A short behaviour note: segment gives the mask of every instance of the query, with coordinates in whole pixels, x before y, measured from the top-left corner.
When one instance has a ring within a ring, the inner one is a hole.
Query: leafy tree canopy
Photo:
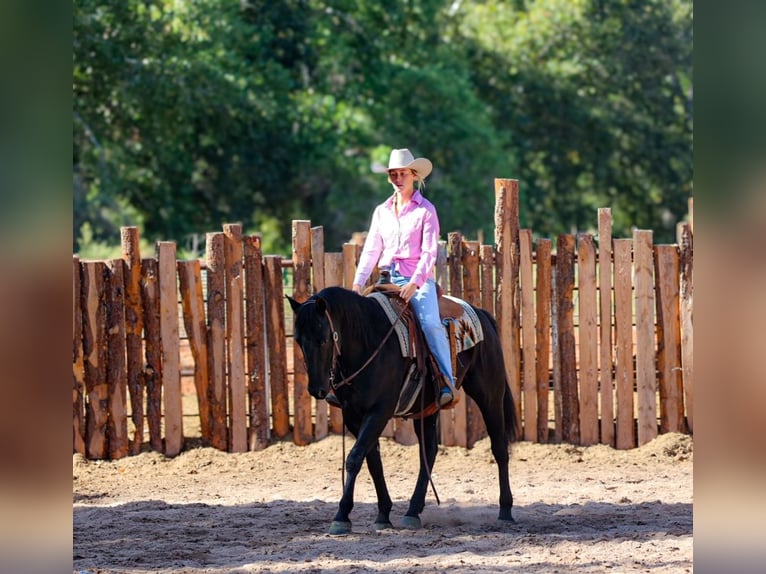
[[[692,0],[559,0],[513,1],[409,0],[405,2],[298,0],[198,0],[191,2],[124,0],[80,0],[74,4],[73,88],[74,250],[94,241],[117,243],[119,225],[140,225],[146,238],[183,240],[240,220],[248,232],[262,231],[268,252],[288,252],[291,219],[306,218],[324,226],[328,246],[335,249],[355,231],[366,229],[372,208],[391,192],[383,176],[370,173],[372,161],[386,162],[390,147],[408,147],[435,163],[425,191],[436,203],[444,232],[455,230],[492,238],[495,176],[520,179],[523,223],[542,235],[588,229],[595,222],[595,207],[612,206],[616,233],[629,233],[631,226],[655,229],[656,241],[672,241],[675,223],[684,216],[691,187],[691,97]]]

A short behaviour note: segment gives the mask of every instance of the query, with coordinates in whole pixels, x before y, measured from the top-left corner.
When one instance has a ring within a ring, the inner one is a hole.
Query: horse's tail
[[[519,437],[519,423],[516,408],[511,389],[505,374],[505,366],[502,354],[500,350],[500,357],[502,361],[504,385],[505,391],[503,397],[503,406],[505,426],[505,434],[509,444],[517,441]],[[499,331],[497,323],[494,317],[486,310],[474,307],[476,311],[481,313],[487,320],[494,332],[495,337],[499,345]]]

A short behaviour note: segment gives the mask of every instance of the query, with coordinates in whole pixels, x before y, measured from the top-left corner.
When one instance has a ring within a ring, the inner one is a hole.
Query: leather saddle
[[[396,416],[419,418],[432,414],[439,409],[437,400],[438,390],[436,385],[433,401],[421,408],[413,395],[424,390],[423,383],[441,376],[439,368],[423,335],[415,315],[407,311],[402,312],[406,304],[398,295],[402,288],[392,283],[383,272],[379,281],[365,289],[362,294],[366,296],[375,293],[385,294],[397,315],[401,315],[401,320],[406,323],[409,334],[410,345],[416,358],[416,363],[403,387]],[[454,334],[454,321],[464,313],[460,304],[443,296],[443,291],[437,283],[437,293],[440,316],[449,332],[450,351],[456,390],[461,387],[464,369],[459,373],[457,367],[457,340]],[[453,401],[440,409],[447,410],[454,408],[461,398],[459,393]]]

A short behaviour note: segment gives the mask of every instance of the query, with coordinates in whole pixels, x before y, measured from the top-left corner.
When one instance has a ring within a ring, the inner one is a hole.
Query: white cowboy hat
[[[415,159],[409,149],[404,148],[402,149],[393,149],[390,154],[388,168],[378,163],[374,163],[372,167],[373,171],[377,173],[388,173],[389,170],[396,169],[410,169],[416,172],[416,179],[424,180],[432,171],[432,162],[426,158],[419,158]]]

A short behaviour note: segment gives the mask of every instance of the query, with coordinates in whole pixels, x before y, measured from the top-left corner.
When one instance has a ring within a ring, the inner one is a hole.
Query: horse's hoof
[[[409,529],[414,530],[422,528],[422,523],[419,517],[413,516],[404,516],[402,520],[402,527]]]
[[[501,510],[499,515],[498,517],[498,521],[499,521],[506,524],[510,524],[515,523],[515,521],[512,515],[511,510],[503,511]]]
[[[334,535],[343,535],[351,533],[352,529],[352,525],[350,521],[345,522],[341,521],[333,521],[328,531],[329,534]]]
[[[373,529],[376,531],[380,531],[384,530],[393,529],[393,526],[391,522],[375,522],[373,525]]]

